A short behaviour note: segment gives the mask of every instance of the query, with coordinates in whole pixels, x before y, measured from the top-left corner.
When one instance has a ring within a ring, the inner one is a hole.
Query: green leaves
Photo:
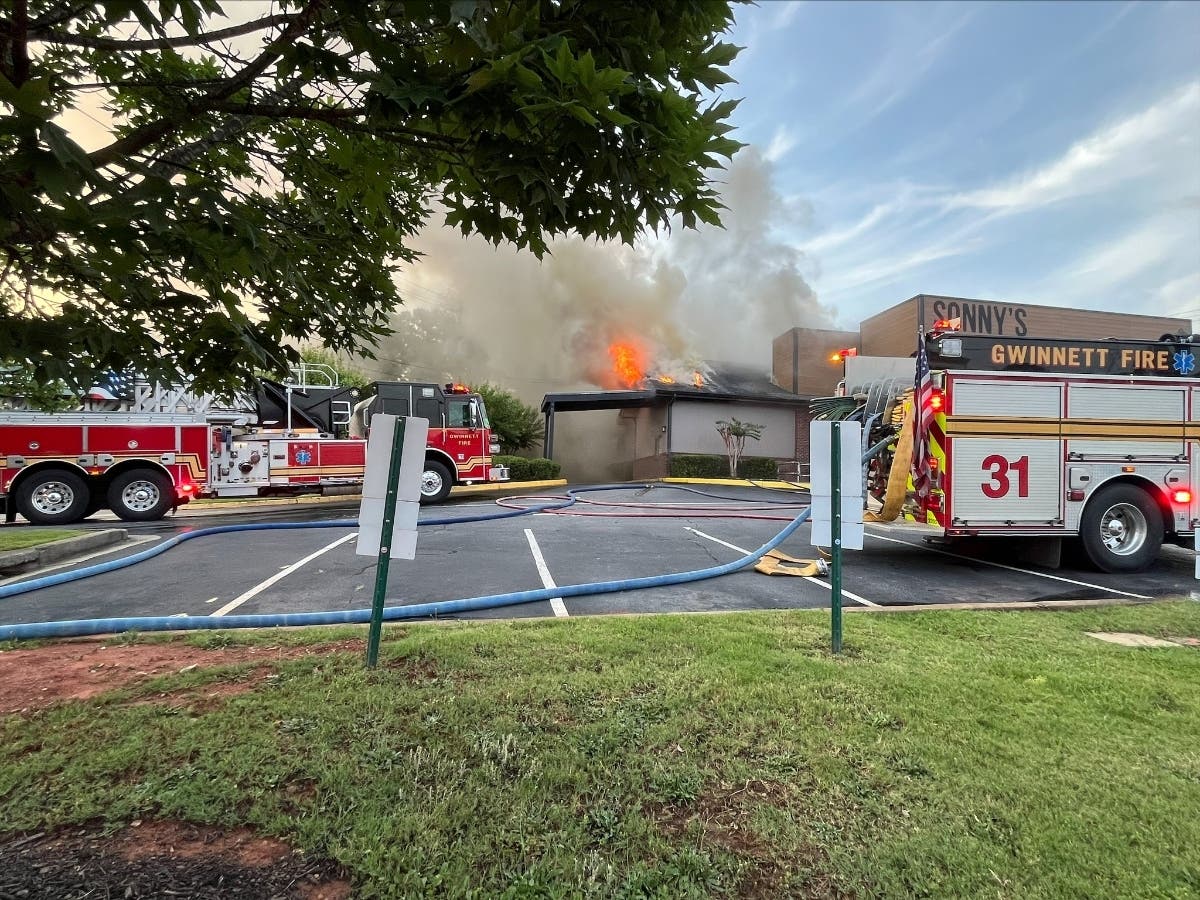
[[[391,277],[398,264],[416,258],[410,242],[438,204],[451,226],[544,254],[551,236],[571,233],[630,242],[646,228],[719,222],[720,205],[708,182],[712,169],[741,145],[729,136],[733,101],[702,95],[729,80],[723,71],[737,50],[719,39],[733,17],[722,0],[667,0],[645,5],[592,0],[375,4],[330,0],[315,12],[303,33],[281,40],[284,24],[261,25],[236,38],[243,62],[210,51],[204,34],[255,18],[238,7],[211,0],[104,0],[40,31],[27,49],[31,70],[21,84],[0,80],[0,356],[23,362],[37,378],[85,383],[94,369],[134,368],[169,379],[183,372],[201,389],[233,390],[263,367],[281,373],[304,340],[336,351],[367,353],[402,300]],[[115,126],[112,134],[81,137],[57,118],[61,110],[97,102],[74,84],[99,83]],[[232,80],[268,48],[278,57],[249,83]],[[181,47],[155,49],[145,39],[168,36]],[[279,11],[295,17],[309,4],[290,0]],[[67,346],[87,349],[82,355],[46,352]]]

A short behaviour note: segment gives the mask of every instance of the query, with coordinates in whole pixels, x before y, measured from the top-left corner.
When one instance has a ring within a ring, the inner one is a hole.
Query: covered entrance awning
[[[564,393],[552,393],[544,395],[541,410],[545,417],[544,457],[552,459],[554,442],[554,417],[556,412],[597,410],[648,407],[653,405],[660,399],[655,390],[627,390],[625,391],[591,391]]]

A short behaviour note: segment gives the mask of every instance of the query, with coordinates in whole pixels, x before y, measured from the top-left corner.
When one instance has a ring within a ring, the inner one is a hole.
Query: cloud
[[[1042,207],[1067,199],[1101,192],[1170,164],[1175,158],[1173,151],[1183,150],[1194,161],[1197,122],[1200,115],[1200,81],[1195,81],[1139,113],[1100,130],[1073,145],[1058,159],[998,186],[959,193],[949,199],[948,207],[1017,212]]]
[[[783,126],[778,126],[775,131],[764,155],[769,162],[777,162],[788,154],[796,145],[798,140],[794,133]]]

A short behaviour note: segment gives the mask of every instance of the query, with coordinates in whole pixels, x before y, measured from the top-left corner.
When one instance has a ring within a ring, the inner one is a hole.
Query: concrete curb
[[[807,492],[811,486],[806,482],[795,483],[780,481],[758,481],[743,479],[695,478],[673,477],[665,477],[656,480],[662,483],[671,484],[696,484],[767,488],[781,490],[790,490]]]
[[[24,574],[34,569],[82,554],[87,551],[124,542],[128,537],[128,532],[124,529],[106,529],[23,549],[0,552],[0,575],[13,575]]]
[[[178,519],[194,515],[214,515],[260,511],[264,509],[292,506],[317,506],[359,500],[361,495],[356,492],[327,496],[316,495],[295,497],[248,499],[244,501],[228,501],[196,500],[180,507],[175,514]],[[460,486],[451,488],[451,499],[467,499],[473,496],[493,496],[503,494],[525,494],[546,488],[565,487],[568,482],[564,479],[541,481],[491,483],[484,485]]]

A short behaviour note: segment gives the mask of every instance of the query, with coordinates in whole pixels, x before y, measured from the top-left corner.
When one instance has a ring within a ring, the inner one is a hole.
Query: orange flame
[[[635,387],[641,383],[645,376],[642,349],[631,343],[614,343],[608,347],[608,354],[612,360],[615,374],[621,383],[626,387]]]
[[[704,380],[700,372],[694,372],[693,375],[692,380],[695,387],[699,388],[704,386]]]
[[[661,383],[666,384],[672,384],[676,383],[676,379],[668,375],[660,375],[657,380]]]

